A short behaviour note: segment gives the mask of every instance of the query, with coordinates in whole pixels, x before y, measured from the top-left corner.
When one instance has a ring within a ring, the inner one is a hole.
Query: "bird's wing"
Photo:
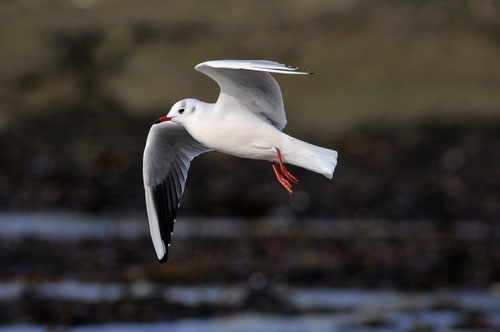
[[[217,104],[229,109],[236,107],[243,107],[269,122],[281,131],[284,128],[287,122],[280,88],[277,82],[269,73],[293,74],[310,74],[297,68],[270,61],[262,60],[219,60],[204,62],[196,65],[195,69],[205,74],[217,82],[221,90]]]
[[[147,213],[151,236],[158,259],[162,262],[166,262],[168,258],[168,247],[170,243],[176,217],[191,160],[199,154],[210,151],[193,138],[182,126],[169,121],[153,125],[149,131],[143,158],[143,175]]]

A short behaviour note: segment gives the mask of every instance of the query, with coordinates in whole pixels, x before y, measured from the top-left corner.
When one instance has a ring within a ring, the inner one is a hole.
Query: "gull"
[[[143,175],[147,213],[151,235],[156,254],[160,262],[166,262],[174,226],[190,163],[196,156],[209,151],[217,151],[237,157],[269,161],[279,182],[289,194],[293,193],[292,186],[299,184],[299,180],[287,170],[284,163],[292,164],[323,175],[331,179],[337,163],[337,151],[313,145],[290,136],[282,132],[287,122],[280,87],[270,73],[307,75],[311,74],[297,68],[266,60],[218,60],[204,62],[196,65],[195,69],[213,79],[220,86],[220,93],[216,103],[208,103],[195,99],[183,99],[173,105],[167,115],[161,117],[152,125],[147,138],[143,159]]]

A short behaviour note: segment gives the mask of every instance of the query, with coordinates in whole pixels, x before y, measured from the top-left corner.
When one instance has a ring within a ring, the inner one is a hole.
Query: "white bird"
[[[331,180],[337,161],[337,152],[301,141],[281,132],[286,124],[286,119],[282,96],[279,85],[269,73],[292,74],[310,74],[297,68],[266,60],[219,60],[200,63],[194,68],[213,79],[220,87],[220,94],[216,103],[212,104],[193,99],[184,99],[174,104],[167,115],[161,117],[154,123],[149,132],[143,158],[143,174],[147,212],[151,236],[158,259],[162,262],[166,262],[175,220],[186,180],[188,169],[193,158],[205,152],[214,150],[238,157],[270,161],[279,182],[292,194],[292,184],[298,184],[298,180],[285,168],[284,163],[295,165],[323,175]]]

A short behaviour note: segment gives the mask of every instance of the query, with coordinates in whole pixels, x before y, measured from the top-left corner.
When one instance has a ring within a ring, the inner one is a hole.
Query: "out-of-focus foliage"
[[[279,76],[289,117],[288,133],[340,151],[339,167],[333,182],[298,169],[308,203],[297,209],[304,215],[352,217],[358,213],[387,217],[494,218],[499,214],[497,187],[498,118],[500,106],[500,9],[497,1],[340,1],[241,2],[147,1],[141,2],[84,0],[62,1],[25,1],[5,1],[0,4],[0,132],[2,167],[1,208],[34,210],[63,208],[98,211],[122,208],[142,209],[141,153],[149,125],[158,117],[165,114],[174,101],[189,96],[213,101],[217,94],[216,84],[192,68],[197,62],[219,58],[265,58],[301,66],[318,73],[309,77]],[[191,172],[183,205],[193,214],[264,215],[297,210],[276,184],[269,166],[261,162],[248,162],[215,154],[197,159]]]
[[[215,101],[217,90],[215,83],[192,69],[195,64],[208,59],[233,58],[265,58],[300,66],[316,72],[314,77],[279,77],[290,118],[289,126],[291,130],[328,136],[360,122],[381,121],[396,122],[429,117],[497,116],[500,105],[500,8],[498,1],[491,0],[389,1],[286,1],[220,1],[216,3],[193,1],[101,1],[97,0],[45,1],[5,1],[0,4],[0,74],[1,118],[4,126],[17,117],[50,110],[53,105],[67,105],[70,109],[76,104],[89,103],[88,94],[92,92],[118,102],[122,111],[147,114],[153,117],[167,110],[175,100],[191,96]]]

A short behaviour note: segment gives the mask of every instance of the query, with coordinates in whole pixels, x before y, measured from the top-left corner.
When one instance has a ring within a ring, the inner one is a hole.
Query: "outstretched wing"
[[[169,121],[155,124],[151,128],[147,140],[143,158],[143,175],[147,213],[151,236],[158,259],[162,262],[166,262],[168,258],[168,247],[170,243],[176,217],[191,160],[199,154],[210,151],[193,138],[182,126]]]
[[[230,109],[234,107],[245,108],[249,111],[254,113],[270,123],[280,130],[284,128],[287,122],[280,88],[277,82],[269,73],[294,74],[310,74],[297,68],[270,61],[262,60],[219,60],[215,61],[209,61],[198,64],[195,69],[205,74],[217,82],[221,90],[217,104],[226,109]]]

